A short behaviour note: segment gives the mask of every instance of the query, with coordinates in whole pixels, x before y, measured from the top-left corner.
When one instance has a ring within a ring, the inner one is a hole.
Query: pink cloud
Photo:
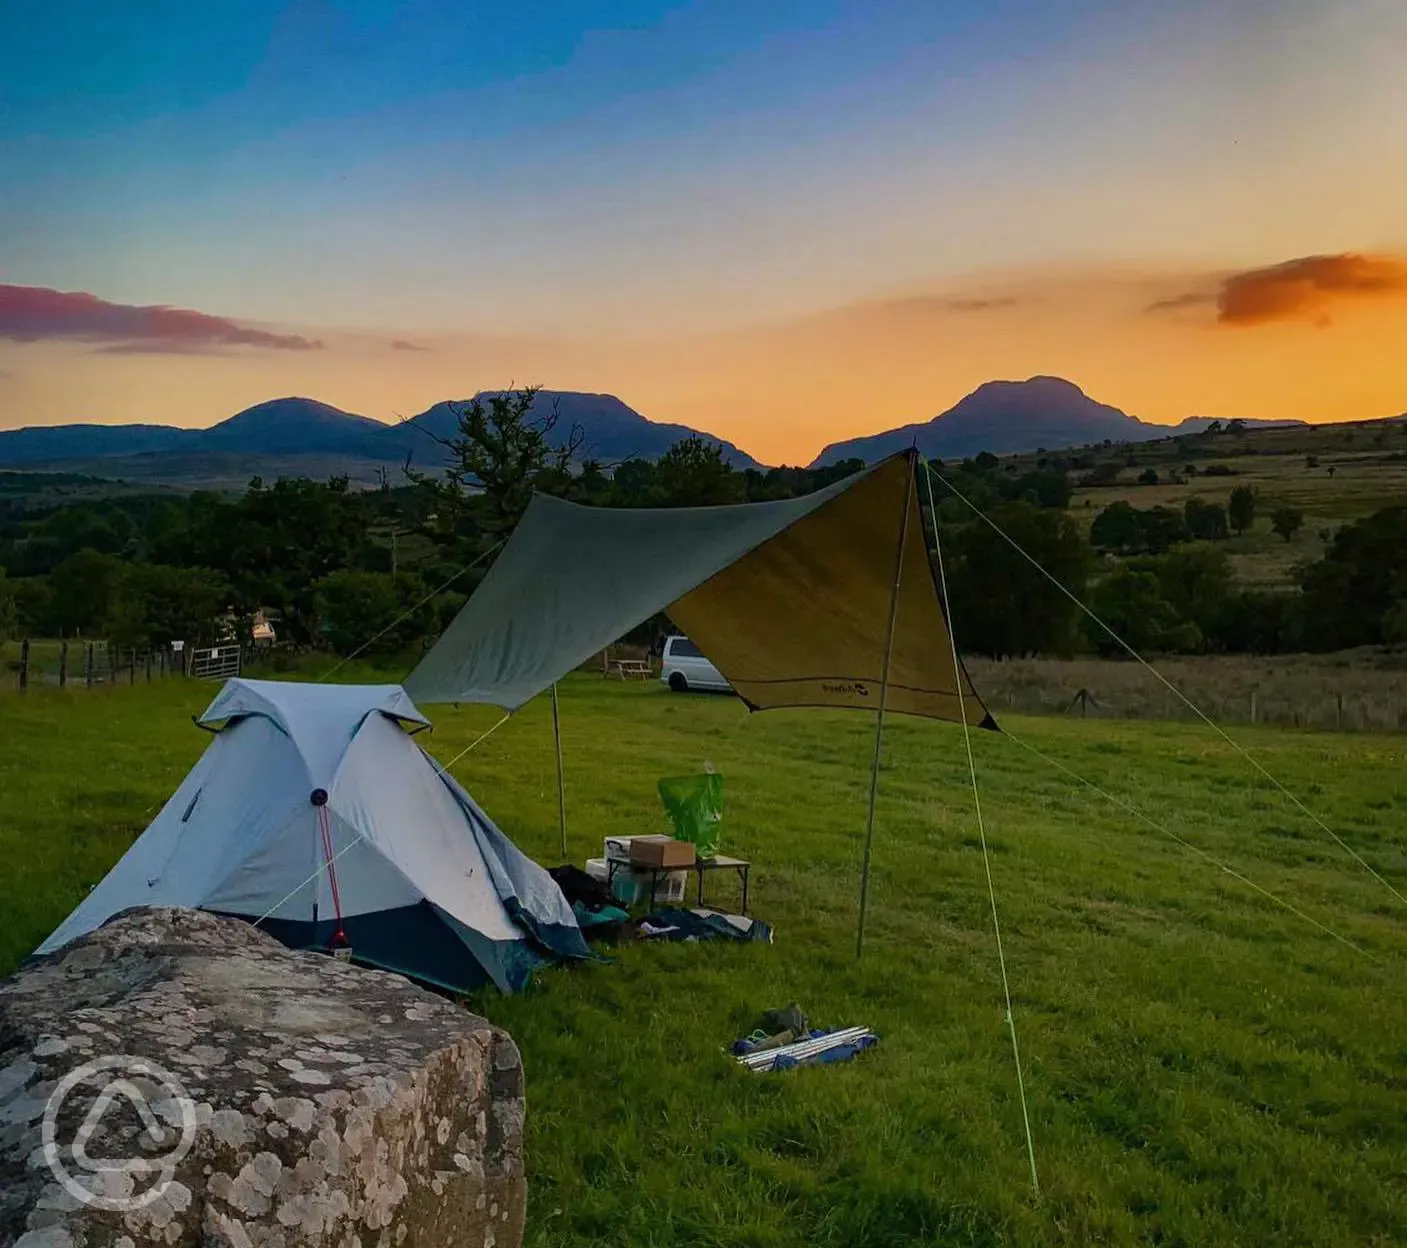
[[[186,309],[113,303],[88,293],[0,284],[0,338],[24,343],[59,340],[108,344],[102,349],[119,353],[169,352],[180,353],[236,346],[285,350],[312,350],[323,348],[320,341],[248,327],[230,319]]]

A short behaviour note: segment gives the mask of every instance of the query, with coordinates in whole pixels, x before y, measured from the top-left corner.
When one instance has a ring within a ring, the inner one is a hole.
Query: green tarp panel
[[[754,709],[790,706],[877,708],[897,566],[901,570],[887,708],[939,719],[994,725],[959,664],[957,668],[925,545],[917,490],[913,489],[916,455],[906,452],[806,497],[764,503],[684,509],[618,509],[587,507],[538,494],[482,583],[450,626],[404,682],[418,702],[485,702],[514,710],[658,611],[667,611]]]

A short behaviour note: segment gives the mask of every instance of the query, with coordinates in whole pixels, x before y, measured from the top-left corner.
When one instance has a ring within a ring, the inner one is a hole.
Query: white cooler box
[[[617,867],[610,885],[614,898],[625,906],[648,903],[650,898],[651,874],[648,870],[639,870],[629,867]],[[655,892],[656,904],[677,904],[683,901],[689,873],[685,871],[675,871],[659,877]],[[609,873],[608,859],[604,858],[586,860],[586,873],[605,884]],[[628,852],[611,855],[623,861],[628,860]],[[628,842],[630,838],[611,838],[615,840]]]

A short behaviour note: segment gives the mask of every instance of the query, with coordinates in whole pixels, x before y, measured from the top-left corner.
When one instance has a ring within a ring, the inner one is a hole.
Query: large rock
[[[352,966],[333,957],[292,952],[246,923],[179,908],[123,912],[98,931],[0,982],[0,1246],[27,1248],[140,1248],[144,1245],[218,1245],[222,1248],[373,1248],[492,1248],[521,1242],[526,1188],[522,1164],[523,1092],[520,1056],[508,1034],[400,977]],[[121,1059],[87,1078],[79,1068],[108,1057]],[[60,1096],[71,1072],[80,1080]]]

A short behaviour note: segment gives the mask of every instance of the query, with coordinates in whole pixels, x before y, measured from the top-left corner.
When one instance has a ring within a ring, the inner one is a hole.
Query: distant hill
[[[1209,417],[1189,417],[1176,427],[1147,423],[1115,407],[1095,401],[1074,384],[1058,377],[1039,376],[1023,381],[994,381],[983,384],[949,409],[929,421],[828,445],[811,465],[816,468],[854,457],[872,462],[917,443],[921,452],[930,457],[967,457],[986,451],[997,455],[1095,444],[1105,441],[1142,441],[1202,431],[1214,421]],[[1304,422],[1246,420],[1247,425],[1290,425]]]
[[[286,397],[254,405],[207,429],[187,429],[156,425],[111,425],[81,424],[0,431],[0,467],[89,472],[107,478],[228,488],[254,476],[345,474],[357,482],[372,483],[382,469],[395,473],[409,455],[420,467],[437,467],[446,459],[443,446],[427,433],[448,439],[457,429],[456,403],[440,402],[405,423],[390,425],[304,397]],[[721,446],[737,469],[761,466],[732,443],[682,425],[653,423],[614,396],[544,390],[536,397],[535,412],[558,408],[559,422],[553,434],[559,445],[577,424],[585,433],[580,455],[610,464],[632,456],[654,459],[679,440],[696,434]]]
[[[1164,432],[1153,436],[1162,436],[1204,433],[1213,424],[1219,423],[1224,427],[1234,419],[1246,427],[1263,428],[1309,428],[1309,422],[1285,419],[1186,417],[1174,427],[1150,426],[1146,427],[1160,429]]]
[[[171,450],[188,445],[200,431],[145,424],[118,425],[73,424],[53,426],[35,426],[0,432],[0,466],[9,467],[41,463],[56,463],[102,456],[114,456]]]
[[[208,429],[199,431],[193,446],[201,451],[218,451],[274,455],[328,453],[379,456],[388,430],[388,425],[306,398],[282,398],[265,402],[246,409]]]
[[[652,422],[613,395],[542,390],[536,395],[531,415],[541,419],[556,410],[557,421],[550,438],[554,445],[561,446],[577,426],[584,434],[578,457],[612,464],[631,457],[655,460],[676,442],[695,435],[721,447],[730,463],[738,470],[763,466],[729,441],[683,425]],[[405,444],[418,460],[441,449],[434,438],[450,438],[458,431],[457,411],[471,400],[441,401],[395,429],[410,435]],[[485,401],[502,392],[485,391],[475,396]]]

